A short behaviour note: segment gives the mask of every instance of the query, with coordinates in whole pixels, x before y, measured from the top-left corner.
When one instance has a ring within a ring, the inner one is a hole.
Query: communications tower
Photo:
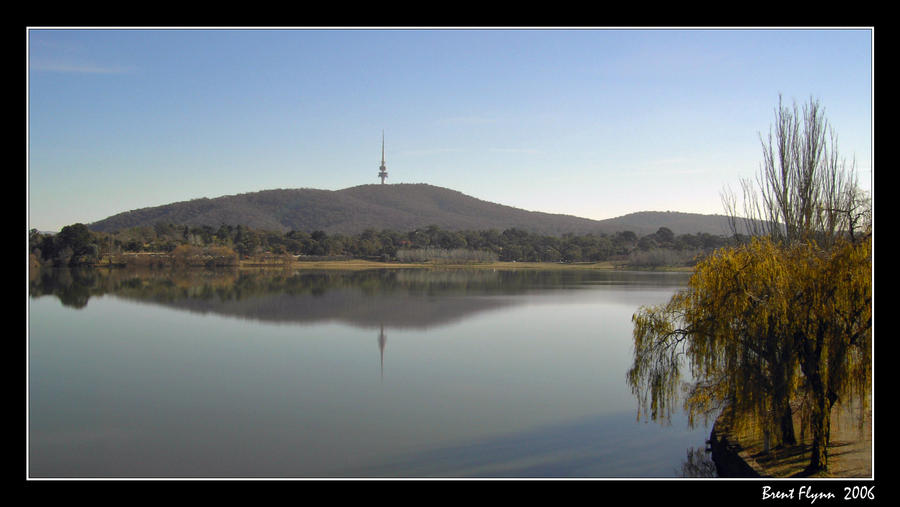
[[[382,158],[378,176],[381,180],[381,184],[384,184],[386,182],[384,180],[388,177],[388,173],[386,169],[386,166],[384,158],[384,130],[382,134],[382,138],[383,136],[382,143]]]

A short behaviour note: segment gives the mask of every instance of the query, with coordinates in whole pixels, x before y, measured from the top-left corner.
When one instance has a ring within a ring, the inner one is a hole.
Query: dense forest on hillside
[[[29,249],[32,262],[38,265],[69,266],[97,264],[110,257],[156,259],[160,262],[191,265],[236,265],[240,259],[273,258],[286,261],[325,258],[355,258],[394,262],[449,261],[598,262],[614,260],[636,266],[691,265],[705,254],[727,243],[727,238],[704,233],[675,235],[669,228],[661,227],[654,233],[640,236],[628,230],[610,234],[567,234],[558,236],[530,233],[520,229],[453,231],[434,225],[405,232],[369,229],[354,235],[330,234],[320,230],[309,232],[294,230],[283,232],[227,225],[217,227],[177,225],[160,222],[151,227],[142,226],[109,233],[92,231],[84,224],[67,225],[57,234],[45,234],[32,229],[29,238]],[[140,253],[165,254],[157,257],[138,257]]]
[[[389,185],[362,185],[335,191],[316,189],[277,189],[218,197],[197,199],[120,213],[87,225],[94,231],[109,232],[161,223],[179,224],[194,227],[208,226],[217,229],[223,224],[287,233],[293,230],[311,231],[320,230],[329,234],[358,235],[370,229],[381,230],[412,231],[434,225],[442,229],[457,231],[476,231],[518,229],[543,235],[584,234],[613,234],[630,230],[639,235],[653,234],[659,227],[665,227],[678,234],[704,232],[716,235],[729,233],[728,222],[725,216],[670,212],[640,212],[605,220],[595,220],[568,215],[530,211],[477,199],[454,190],[425,184],[393,184]]]

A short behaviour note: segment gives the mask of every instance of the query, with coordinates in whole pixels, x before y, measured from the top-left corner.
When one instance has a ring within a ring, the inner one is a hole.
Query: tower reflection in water
[[[384,358],[384,351],[386,343],[386,336],[384,331],[384,327],[383,322],[380,327],[380,331],[378,339],[378,343],[380,351],[381,380],[383,383]]]

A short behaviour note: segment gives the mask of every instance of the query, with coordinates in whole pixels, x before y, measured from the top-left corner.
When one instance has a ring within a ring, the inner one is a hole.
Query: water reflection
[[[622,381],[630,357],[631,315],[638,305],[664,302],[687,275],[585,271],[492,271],[378,270],[356,272],[318,271],[132,271],[124,270],[42,270],[32,278],[29,335],[29,472],[38,477],[390,477],[430,476],[667,477],[677,474],[687,446],[701,442],[709,432],[635,423],[633,397]]]
[[[387,340],[384,330],[383,323],[380,328],[380,334],[379,332],[378,342],[380,354],[380,378],[383,383],[384,371],[384,351]]]
[[[688,459],[680,469],[668,468],[660,456],[677,456],[680,451],[681,440],[665,433],[651,433],[646,425],[635,423],[631,414],[621,413],[585,418],[568,422],[548,425],[526,431],[454,445],[396,456],[375,466],[351,470],[349,474],[367,477],[437,477],[520,478],[599,477],[613,478],[692,477],[715,477],[715,468],[702,449],[688,449]]]
[[[334,321],[365,328],[423,329],[454,323],[478,313],[528,302],[519,296],[540,291],[615,284],[632,287],[646,284],[666,286],[682,284],[686,278],[685,274],[571,270],[542,271],[390,269],[358,271],[287,271],[139,270],[43,269],[30,282],[31,297],[54,295],[66,306],[80,309],[86,307],[90,298],[106,295],[198,313],[207,313],[277,323],[317,323]]]
[[[686,478],[712,478],[717,477],[716,465],[712,459],[710,450],[705,448],[692,447],[687,449],[687,456],[681,467],[680,476]]]

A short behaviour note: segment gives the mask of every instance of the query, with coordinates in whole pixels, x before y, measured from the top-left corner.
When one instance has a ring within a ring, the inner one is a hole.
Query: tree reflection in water
[[[687,454],[686,459],[682,464],[680,471],[676,471],[682,478],[712,478],[717,477],[715,463],[712,461],[710,452],[706,449],[695,447],[687,448]]]

